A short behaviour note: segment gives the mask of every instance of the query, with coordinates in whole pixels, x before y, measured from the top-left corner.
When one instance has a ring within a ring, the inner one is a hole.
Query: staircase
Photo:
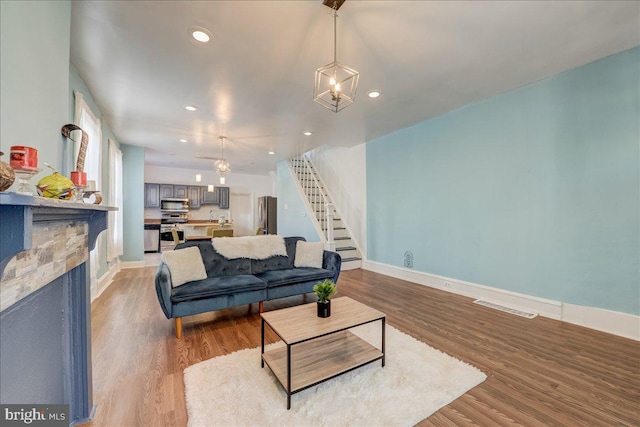
[[[306,195],[306,201],[307,209],[315,214],[311,216],[314,220],[314,224],[327,249],[336,251],[341,255],[342,261],[341,270],[347,270],[361,267],[361,253],[335,206],[321,178],[310,160],[304,155],[300,155],[288,160],[292,173],[297,178],[299,190]]]

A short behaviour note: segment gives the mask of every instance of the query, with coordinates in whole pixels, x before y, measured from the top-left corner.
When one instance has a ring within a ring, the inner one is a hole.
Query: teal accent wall
[[[367,143],[367,209],[368,259],[401,267],[405,250],[413,251],[416,270],[535,296],[638,315],[640,311],[640,164],[640,48],[634,48],[530,85],[493,97]]]
[[[119,258],[123,261],[144,261],[144,155],[145,151],[143,147],[134,146],[126,144],[121,144],[120,148],[123,154],[123,236],[124,255]]]
[[[295,179],[288,167],[286,161],[279,161],[277,168],[277,194],[278,216],[277,226],[279,235],[287,237],[292,236],[299,236],[303,237],[309,242],[317,242],[321,241],[311,220],[307,213],[304,202],[297,190],[294,179]],[[287,209],[283,208],[287,204]]]
[[[31,180],[35,183],[50,172],[44,165],[45,161],[61,171],[63,160],[63,148],[66,142],[59,131],[68,118],[68,100],[71,6],[69,1],[0,1],[0,87],[2,92],[0,98],[0,149],[8,155],[11,145],[26,145],[38,149],[40,167],[45,169]]]

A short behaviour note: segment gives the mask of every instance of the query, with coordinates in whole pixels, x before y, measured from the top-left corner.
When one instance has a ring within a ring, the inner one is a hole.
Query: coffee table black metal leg
[[[291,346],[287,344],[287,410],[289,410],[291,406]]]
[[[382,320],[382,366],[383,368],[385,365],[385,330],[386,318],[383,317]]]
[[[261,368],[264,368],[264,361],[263,354],[264,356],[264,351],[265,345],[264,347],[265,331],[265,323],[264,319],[262,319],[261,324]]]

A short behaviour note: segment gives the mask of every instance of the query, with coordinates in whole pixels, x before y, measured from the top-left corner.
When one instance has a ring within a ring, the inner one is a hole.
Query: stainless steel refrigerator
[[[258,197],[258,211],[259,228],[263,231],[258,234],[277,234],[277,198],[269,196]]]

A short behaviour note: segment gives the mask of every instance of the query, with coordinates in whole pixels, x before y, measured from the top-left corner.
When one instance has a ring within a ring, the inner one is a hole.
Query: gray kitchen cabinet
[[[202,187],[200,186],[188,186],[188,197],[190,201],[189,204],[190,204],[190,208],[200,208],[201,204],[201,193]]]
[[[218,205],[220,209],[229,209],[229,187],[222,187],[216,186],[213,192],[207,191],[207,187],[203,187],[203,190],[201,194],[201,199],[200,201],[201,205]]]
[[[215,187],[214,191],[213,192],[209,192],[207,187],[202,187],[201,200],[201,205],[218,205],[219,203],[219,187]]]
[[[173,197],[176,198],[188,198],[188,186],[184,185],[174,185],[173,188]]]
[[[144,208],[156,208],[160,207],[160,184],[154,183],[145,183],[145,195]]]
[[[160,197],[161,199],[174,197],[174,185],[170,184],[160,184]]]
[[[219,191],[219,208],[222,209],[229,209],[229,198],[230,196],[229,187],[218,187]]]

